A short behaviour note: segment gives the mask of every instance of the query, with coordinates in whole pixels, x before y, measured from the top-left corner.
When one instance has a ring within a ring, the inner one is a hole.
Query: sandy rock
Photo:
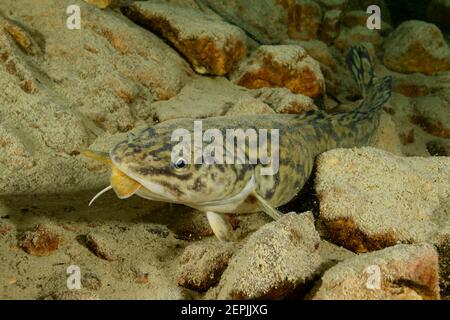
[[[435,25],[421,21],[412,20],[401,23],[397,28],[386,40],[384,46],[384,56],[383,61],[386,66],[392,70],[404,73],[411,73],[418,72],[426,74],[432,74],[437,72],[450,70],[450,50],[441,32]]]
[[[112,4],[113,0],[84,0],[84,1],[101,9],[104,9],[108,7]]]
[[[338,263],[343,261],[349,258],[356,256],[356,254],[349,250],[334,244],[325,240],[321,240],[319,247],[319,253],[323,260],[322,269],[324,272],[330,268]]]
[[[280,45],[278,46],[262,46],[257,50],[247,59],[243,61],[232,75],[232,80],[237,84],[252,89],[257,89],[265,87],[285,87],[294,93],[299,93],[314,98],[322,95],[325,89],[325,82],[318,62],[309,56],[304,49],[299,46],[293,45]]]
[[[40,224],[35,226],[34,230],[24,232],[19,239],[19,246],[26,252],[34,256],[39,256],[39,257],[51,255],[64,241],[63,237],[51,230],[44,225]]]
[[[396,129],[396,126],[390,115],[386,113],[383,113],[380,120],[380,124],[377,132],[374,137],[373,141],[371,145],[376,148],[382,149],[396,155],[401,156],[403,155],[401,143],[399,136]]]
[[[301,94],[295,94],[291,93],[288,89],[284,88],[262,88],[255,93],[255,97],[259,99],[269,106],[277,113],[283,113],[300,114],[310,110],[316,110],[319,108],[314,104],[314,100],[309,97],[305,96]]]
[[[356,43],[361,44],[367,43],[371,44],[375,48],[379,47],[383,43],[383,39],[378,31],[379,30],[371,30],[364,26],[357,26],[351,29],[347,28],[343,29],[334,43],[337,48],[345,52],[352,46]]]
[[[118,258],[114,252],[113,246],[111,242],[111,239],[104,235],[96,233],[88,233],[82,240],[88,249],[92,251],[95,255],[102,259],[109,261],[114,261],[118,259]]]
[[[237,26],[246,31],[249,35],[260,43],[267,44],[279,43],[282,39],[287,37],[288,32],[287,27],[287,13],[281,4],[276,0],[231,0],[226,2],[219,0],[199,0],[197,2],[210,9],[221,16],[227,21]],[[271,21],[271,23],[266,22]]]
[[[316,60],[322,65],[325,65],[335,70],[337,62],[336,60],[327,44],[319,40],[304,41],[292,40],[286,40],[283,44],[297,45],[301,46],[312,58]]]
[[[218,243],[216,239],[212,237],[212,241],[204,243],[193,244],[187,247],[180,258],[180,262],[179,273],[177,279],[178,285],[194,290],[201,291],[205,291],[219,282],[221,275],[227,267],[229,261],[233,254],[233,248],[232,244],[224,243]]]
[[[212,78],[203,77],[195,79],[192,83],[185,86],[176,97],[166,101],[159,101],[152,104],[145,112],[158,121],[164,121],[177,118],[201,118],[231,114],[267,114],[273,113],[270,107],[253,97],[254,93],[251,90],[238,86],[224,78]]]
[[[434,246],[427,244],[407,245],[401,244],[383,250],[351,257],[327,270],[321,279],[321,283],[313,295],[313,299],[318,300],[393,300],[408,300],[439,299],[439,279],[438,256]],[[379,276],[379,280],[375,277]]]
[[[82,32],[65,28],[66,8],[74,3],[68,0],[43,0],[38,3],[31,0],[17,2],[6,0],[0,2],[0,87],[0,104],[8,107],[0,110],[1,125],[0,138],[2,146],[0,153],[0,167],[2,174],[0,185],[1,193],[66,192],[70,190],[93,188],[103,185],[107,178],[105,173],[87,171],[86,164],[77,154],[106,132],[113,134],[129,130],[145,119],[139,118],[139,111],[155,101],[172,97],[182,88],[192,74],[188,64],[172,49],[153,34],[135,25],[120,13],[110,10],[99,10],[83,1],[79,3],[83,17]],[[32,12],[32,18],[23,18]]]
[[[368,147],[357,149],[336,149],[322,154],[317,160],[316,189],[320,202],[320,218],[325,224],[334,243],[341,245],[355,252],[363,252],[380,249],[401,242],[415,243],[426,242],[441,244],[448,238],[450,232],[449,205],[450,183],[450,159],[444,157],[428,158],[413,157],[409,158],[399,157],[378,149]]]
[[[340,32],[340,28],[342,16],[342,11],[337,9],[330,10],[325,12],[322,24],[320,39],[326,43],[330,44],[337,38]]]
[[[405,76],[396,76],[393,85],[393,91],[409,97],[414,97],[425,96],[429,94],[432,90],[432,86],[430,77],[424,75],[419,73],[414,73],[416,74],[412,74]]]
[[[287,214],[278,221],[269,223],[264,226],[251,235],[241,249],[232,258],[219,283],[218,299],[235,299],[282,298],[300,291],[316,274],[322,262],[318,249],[320,241],[320,237],[315,229],[312,213],[308,212],[300,214],[292,213]]]
[[[411,118],[412,122],[420,126],[426,132],[434,136],[447,139],[450,138],[450,108],[448,108],[448,103],[439,97],[430,95],[428,96],[418,97],[414,99],[414,114]]]
[[[156,4],[148,2],[136,2],[122,9],[129,18],[161,36],[173,45],[179,52],[183,54],[192,65],[195,71],[201,74],[207,73],[217,75],[224,75],[228,73],[238,61],[245,55],[246,49],[246,40],[245,35],[239,28],[196,10],[161,4]]]
[[[429,21],[434,23],[442,29],[450,29],[450,23],[449,19],[450,13],[450,1],[446,0],[431,0],[427,10],[427,17]]]

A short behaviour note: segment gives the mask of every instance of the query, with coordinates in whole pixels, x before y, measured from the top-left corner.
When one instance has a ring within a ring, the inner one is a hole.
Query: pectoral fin
[[[283,214],[275,208],[270,205],[267,201],[256,192],[253,193],[253,194],[258,201],[260,207],[263,212],[264,210],[264,212],[275,220],[277,220],[281,218]]]
[[[232,240],[233,231],[231,226],[230,224],[225,218],[223,214],[217,213],[211,211],[207,211],[206,214],[209,223],[211,228],[213,231],[216,237],[221,241],[227,242]]]
[[[133,195],[142,185],[138,182],[130,178],[114,166],[112,166],[111,185],[114,190],[116,194],[120,199],[124,199],[129,197]]]

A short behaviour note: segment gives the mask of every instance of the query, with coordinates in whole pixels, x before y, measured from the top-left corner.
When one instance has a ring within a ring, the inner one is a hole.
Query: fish
[[[203,130],[214,129],[225,134],[228,129],[256,130],[276,128],[278,133],[277,151],[278,170],[272,174],[261,174],[267,165],[260,162],[238,161],[234,163],[203,163],[199,161],[187,161],[181,157],[173,159],[173,151],[179,141],[173,141],[173,132],[180,128],[192,128],[195,119],[184,118],[169,120],[147,128],[112,147],[109,153],[88,151],[84,155],[109,165],[112,169],[110,185],[95,196],[90,204],[100,195],[112,188],[121,200],[136,195],[149,200],[181,204],[204,212],[216,237],[222,241],[232,241],[233,232],[225,214],[248,214],[254,212],[263,211],[276,221],[283,215],[277,208],[291,201],[300,191],[312,173],[315,158],[323,152],[336,148],[348,148],[365,146],[370,144],[378,128],[383,106],[390,97],[392,90],[392,77],[376,78],[369,53],[364,46],[354,46],[349,51],[345,61],[363,97],[358,107],[352,111],[330,114],[319,110],[309,111],[303,114],[287,114],[240,116],[221,116],[202,119]],[[242,147],[236,144],[236,155],[241,147],[247,159],[255,146]],[[272,138],[265,141],[266,147],[271,150]],[[206,141],[201,141],[203,147],[207,146]]]

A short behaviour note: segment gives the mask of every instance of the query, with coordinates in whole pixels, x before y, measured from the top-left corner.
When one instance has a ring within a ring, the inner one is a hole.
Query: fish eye
[[[173,164],[174,168],[177,169],[182,169],[186,168],[188,164],[186,160],[182,158],[180,158],[176,160]]]

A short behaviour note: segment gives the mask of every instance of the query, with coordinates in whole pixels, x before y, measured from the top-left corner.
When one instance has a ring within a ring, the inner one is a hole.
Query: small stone
[[[318,273],[322,260],[319,251],[320,237],[314,226],[314,219],[311,212],[299,214],[292,212],[285,215],[279,220],[266,224],[251,235],[241,249],[233,256],[218,285],[218,299],[277,299],[299,294]]]
[[[386,40],[384,46],[384,55],[383,62],[389,69],[403,73],[411,73],[418,72],[429,75],[437,72],[450,70],[450,50],[441,32],[435,25],[421,21],[411,20],[402,23],[397,28]]]
[[[247,115],[268,114],[275,114],[275,111],[265,103],[252,97],[248,97],[250,98],[245,98],[238,101],[226,112],[226,115]]]
[[[401,244],[389,248],[348,258],[327,270],[322,277],[320,284],[313,295],[314,300],[408,300],[439,299],[439,278],[438,255],[434,247],[429,244],[406,245]]]
[[[96,256],[102,259],[109,261],[114,261],[119,258],[113,253],[114,251],[111,246],[110,241],[105,237],[99,234],[95,233],[90,233],[85,236],[83,240],[87,248],[91,250]]]
[[[196,72],[201,74],[226,75],[234,66],[246,54],[246,41],[245,34],[238,28],[214,17],[205,14],[197,10],[162,4],[158,4],[147,2],[136,2],[123,8],[123,12],[131,19],[163,37],[174,46],[177,50],[183,54],[192,65]]]
[[[81,285],[82,283],[82,288],[84,288],[90,290],[95,290],[95,291],[100,289],[102,285],[100,278],[97,274],[90,272],[86,272],[88,273],[82,274]]]
[[[189,289],[199,291],[205,291],[218,283],[222,274],[227,267],[229,261],[233,254],[233,248],[232,244],[218,244],[216,239],[214,237],[211,241],[193,244],[186,248],[180,258],[180,270],[177,279],[178,285],[182,286]]]
[[[46,226],[42,224],[37,224],[32,231],[27,231],[23,233],[19,240],[19,246],[26,252],[34,256],[47,256],[51,255],[54,251],[58,249],[63,242],[63,237],[51,230]]]
[[[322,95],[325,90],[325,81],[318,62],[309,56],[302,47],[294,45],[280,45],[278,46],[261,46],[247,59],[241,63],[236,71],[232,75],[232,80],[237,84],[252,89],[259,89],[265,87],[283,87],[287,88],[294,93],[299,93],[314,98]]]
[[[373,139],[371,146],[384,150],[396,155],[402,156],[403,154],[400,139],[396,129],[396,125],[389,114],[383,112],[378,129]]]

